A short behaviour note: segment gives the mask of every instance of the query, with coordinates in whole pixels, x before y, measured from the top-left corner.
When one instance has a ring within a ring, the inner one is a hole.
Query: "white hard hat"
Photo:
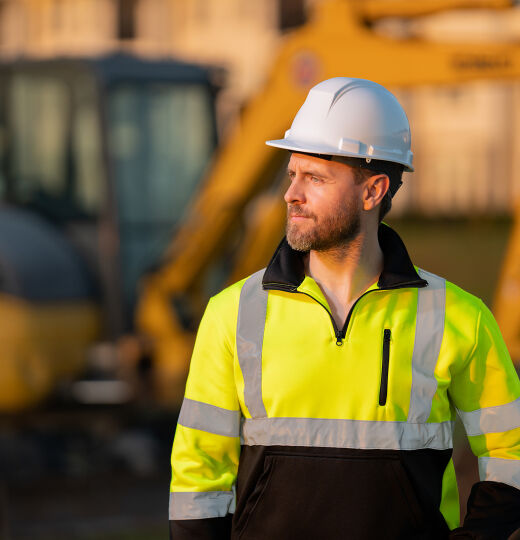
[[[267,145],[296,152],[365,158],[368,163],[373,159],[387,161],[404,165],[405,171],[413,171],[412,161],[413,155],[410,149],[411,137],[407,116],[395,96],[382,86],[369,80],[343,77],[338,77],[323,81],[311,89],[304,103],[294,119],[291,127],[285,134],[284,139],[267,141]]]

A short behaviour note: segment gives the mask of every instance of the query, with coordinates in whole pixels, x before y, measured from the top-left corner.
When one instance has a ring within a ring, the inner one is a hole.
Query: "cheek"
[[[344,219],[360,213],[363,207],[363,204],[359,196],[359,194],[350,192],[349,194],[344,193],[340,194],[337,199],[334,203],[334,207],[331,210],[330,214],[334,217]]]
[[[332,213],[339,205],[341,199],[338,198],[338,195],[335,191],[328,189],[328,186],[312,187],[312,192],[309,197],[308,201],[314,212],[320,215],[326,215]]]

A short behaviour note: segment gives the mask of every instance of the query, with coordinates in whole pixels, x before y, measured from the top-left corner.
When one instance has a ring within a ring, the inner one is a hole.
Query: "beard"
[[[361,207],[353,201],[350,205],[340,204],[324,217],[319,218],[314,214],[305,211],[297,205],[288,205],[287,213],[286,235],[289,246],[295,250],[304,252],[312,250],[317,251],[332,251],[348,247],[353,240],[358,236],[361,226]],[[288,215],[302,216],[309,218],[302,223],[292,222]]]

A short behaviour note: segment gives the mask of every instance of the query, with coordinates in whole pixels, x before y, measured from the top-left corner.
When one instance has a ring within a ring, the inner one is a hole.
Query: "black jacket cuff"
[[[503,483],[490,481],[484,481],[475,483],[468,499],[467,512],[463,526],[451,532],[450,539],[459,540],[465,539],[478,540],[508,540],[520,527],[520,490]]]
[[[231,531],[232,515],[228,514],[226,517],[188,520],[169,520],[170,540],[229,540],[231,536]]]

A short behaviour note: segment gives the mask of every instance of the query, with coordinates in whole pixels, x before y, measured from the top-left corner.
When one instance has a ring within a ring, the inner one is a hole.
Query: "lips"
[[[300,218],[303,219],[314,219],[314,216],[312,214],[308,214],[303,211],[303,209],[298,206],[293,205],[289,205],[287,209],[287,216],[288,220],[296,220]]]
[[[290,212],[288,214],[289,219],[290,218],[304,218],[308,219],[312,217],[311,215],[307,215],[302,213]]]

